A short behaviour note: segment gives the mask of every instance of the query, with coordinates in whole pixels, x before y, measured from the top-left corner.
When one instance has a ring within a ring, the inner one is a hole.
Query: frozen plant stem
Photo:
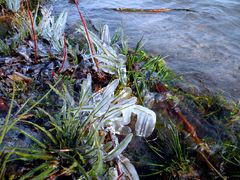
[[[74,2],[78,10],[79,15],[85,31],[87,39],[88,42],[91,55],[96,65],[97,71],[99,70],[99,65],[98,61],[94,56],[95,53],[94,50],[93,44],[90,38],[86,23],[83,16],[81,12],[78,4],[78,0],[74,0]]]
[[[34,54],[35,56],[34,63],[38,63],[37,56],[38,56],[37,45],[37,40],[34,28],[34,26],[32,14],[29,7],[29,0],[26,0],[27,12],[30,19],[31,24],[32,34],[31,33],[32,37],[32,38],[34,42],[34,50],[35,54]]]
[[[66,42],[66,38],[64,35],[64,51],[63,49],[64,53],[63,60],[61,67],[59,68],[58,72],[59,74],[64,67],[65,62],[67,57],[67,47]]]

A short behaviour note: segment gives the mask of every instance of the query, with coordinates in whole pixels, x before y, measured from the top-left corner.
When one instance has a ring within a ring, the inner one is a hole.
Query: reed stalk
[[[96,65],[97,71],[99,70],[99,64],[98,60],[94,57],[95,53],[93,44],[90,37],[86,23],[84,18],[80,10],[79,5],[77,0],[74,0],[74,2],[77,8],[79,15],[81,21],[83,25],[85,33],[86,33],[87,40],[92,58]]]

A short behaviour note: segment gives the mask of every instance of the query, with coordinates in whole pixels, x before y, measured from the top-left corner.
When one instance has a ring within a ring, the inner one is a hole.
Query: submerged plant
[[[227,174],[225,174],[229,177],[234,178],[240,178],[240,174],[239,170],[240,166],[240,148],[239,143],[240,145],[240,140],[238,139],[236,143],[236,144],[232,145],[234,144],[225,143],[221,146],[223,146],[223,148],[222,152],[220,152],[223,159],[224,165],[223,165]],[[239,136],[238,138],[240,138]]]

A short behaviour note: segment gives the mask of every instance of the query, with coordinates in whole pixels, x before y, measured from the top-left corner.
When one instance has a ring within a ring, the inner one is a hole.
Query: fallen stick
[[[136,12],[151,13],[161,13],[165,12],[178,11],[182,11],[195,12],[194,10],[188,9],[171,9],[167,8],[151,9],[142,9],[138,8],[140,9],[136,8],[112,8],[112,10],[122,12]]]

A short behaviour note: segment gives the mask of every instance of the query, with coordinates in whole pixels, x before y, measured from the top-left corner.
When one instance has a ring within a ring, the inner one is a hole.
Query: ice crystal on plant
[[[19,10],[20,6],[21,0],[6,0],[6,4],[8,9],[14,12],[17,12]]]

